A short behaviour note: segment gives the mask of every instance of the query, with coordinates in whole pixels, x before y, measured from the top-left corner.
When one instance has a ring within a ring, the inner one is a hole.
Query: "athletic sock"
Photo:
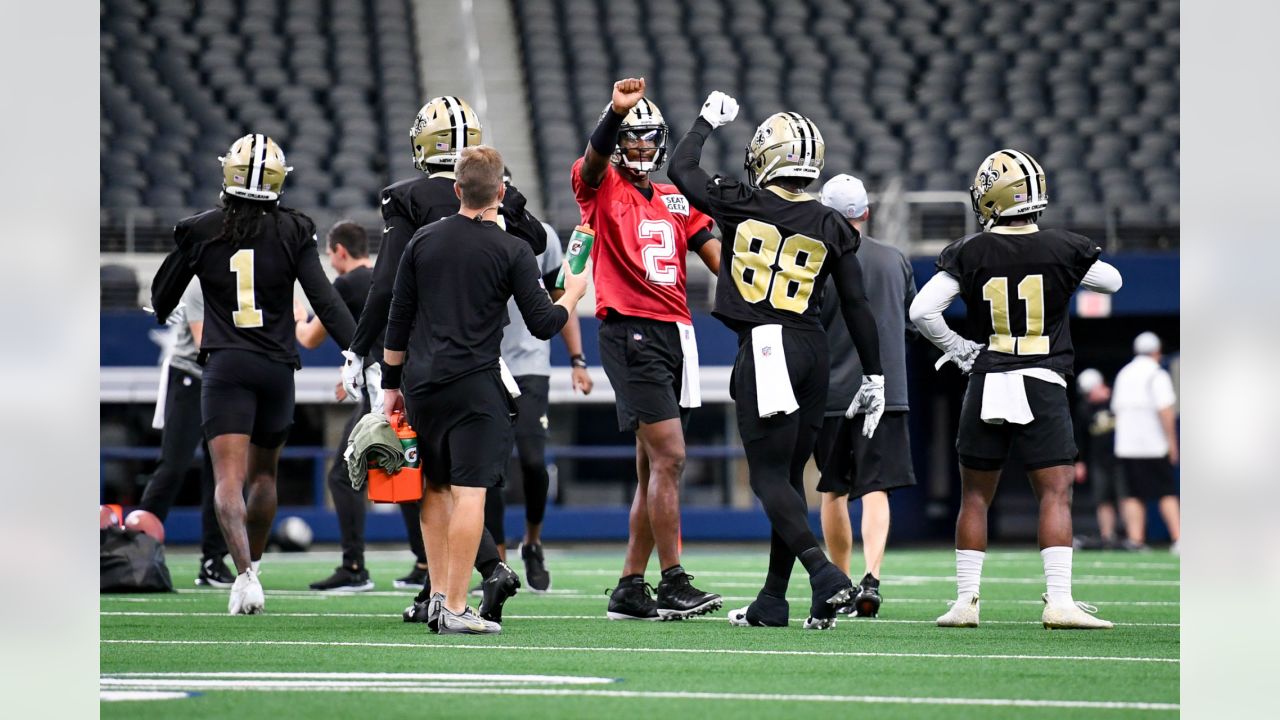
[[[985,557],[985,551],[956,549],[956,556],[958,600],[965,601],[979,594],[982,568]]]
[[[619,580],[618,585],[625,585],[633,582],[637,579],[643,580],[644,576],[642,574],[623,575]]]
[[[829,562],[826,556],[821,549],[822,548],[814,547],[803,551],[799,554],[798,558],[807,571],[811,576],[825,567]]]
[[[677,564],[661,571],[661,576],[663,580],[670,580],[686,573],[681,564]]]
[[[875,577],[870,573],[865,574],[860,583],[863,587],[878,588],[880,583],[879,579]]]
[[[1073,548],[1068,546],[1042,548],[1041,552],[1047,587],[1048,600],[1050,605],[1061,606],[1074,604],[1071,587]]]
[[[261,560],[256,561],[251,561],[251,568],[256,576],[260,572],[260,566]]]

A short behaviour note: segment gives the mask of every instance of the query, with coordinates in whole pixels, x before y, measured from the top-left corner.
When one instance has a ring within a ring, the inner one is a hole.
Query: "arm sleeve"
[[[176,247],[165,259],[153,279],[151,290],[151,304],[155,312],[157,321],[161,324],[165,324],[168,318],[180,301],[194,274],[193,264],[189,245],[186,241],[186,228],[179,224],[174,230]]]
[[[549,340],[562,329],[568,318],[567,310],[551,301],[541,281],[538,266],[529,249],[524,246],[520,246],[509,267],[509,279],[517,306],[531,334],[541,340]]]
[[[833,277],[840,300],[845,322],[866,375],[883,375],[877,327],[866,294],[861,265],[855,252],[847,252],[840,256]]]
[[[407,350],[409,337],[415,321],[418,301],[418,287],[412,247],[402,252],[393,284],[392,297],[389,303],[384,346],[387,350],[396,351]]]
[[[958,336],[946,323],[942,315],[960,293],[960,286],[958,280],[947,272],[940,271],[933,276],[919,292],[912,303],[909,312],[909,317],[927,339],[938,348],[947,353]]]
[[[694,208],[704,213],[710,213],[710,199],[707,188],[712,179],[699,165],[702,148],[713,127],[704,119],[699,117],[678,144],[673,152],[668,171],[669,178],[686,197]]]
[[[376,260],[366,301],[350,347],[357,356],[364,357],[369,355],[378,336],[385,329],[398,267],[402,256],[416,229],[407,216],[393,199],[383,206],[384,226],[381,246]]]
[[[708,226],[704,226],[688,238],[688,251],[697,253],[708,242],[715,239],[715,236]],[[702,217],[707,217],[703,214]]]
[[[1092,264],[1081,281],[1081,285],[1087,289],[1096,292],[1108,294],[1114,293],[1120,289],[1123,283],[1121,275],[1115,267],[1104,261],[1098,260]]]
[[[311,240],[305,240],[299,257],[298,272],[298,280],[327,333],[343,348],[348,347],[355,331],[355,321],[342,298],[330,283],[321,266],[315,242]]]

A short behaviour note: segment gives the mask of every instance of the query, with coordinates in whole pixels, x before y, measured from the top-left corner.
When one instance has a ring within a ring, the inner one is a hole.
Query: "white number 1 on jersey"
[[[657,242],[645,246],[642,251],[642,258],[646,271],[647,278],[650,282],[661,285],[675,285],[678,281],[678,266],[676,262],[676,249],[674,229],[669,221],[648,219],[640,222],[638,236],[643,240],[657,240]]]

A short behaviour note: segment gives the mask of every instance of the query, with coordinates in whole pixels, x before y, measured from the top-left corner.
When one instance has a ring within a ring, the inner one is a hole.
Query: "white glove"
[[[884,375],[863,375],[861,385],[845,414],[846,419],[853,419],[858,413],[866,413],[862,432],[865,437],[872,437],[884,412],[885,404]]]
[[[704,119],[714,128],[718,128],[735,120],[739,109],[736,99],[720,91],[713,91],[708,97],[701,109],[700,116]]]
[[[980,352],[985,346],[956,335],[955,340],[945,353],[935,364],[935,370],[940,369],[947,361],[951,361],[959,368],[962,373],[969,374]]]
[[[385,393],[381,386],[382,378],[382,364],[374,361],[364,371],[365,389],[369,396],[372,413],[383,414]]]
[[[363,360],[350,350],[343,350],[344,363],[341,370],[342,382],[349,401],[354,402],[360,402],[363,397],[363,391],[365,383]]]

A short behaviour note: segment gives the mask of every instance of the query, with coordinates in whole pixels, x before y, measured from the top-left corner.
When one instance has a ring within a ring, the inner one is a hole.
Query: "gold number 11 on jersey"
[[[231,271],[236,274],[236,293],[238,309],[233,312],[233,322],[236,327],[243,328],[257,328],[263,326],[263,313],[257,308],[254,289],[254,249],[241,249],[231,256],[229,265]]]
[[[983,285],[983,299],[990,303],[991,320],[994,333],[989,338],[989,349],[994,352],[1023,355],[1037,355],[1048,354],[1050,350],[1050,339],[1043,336],[1044,326],[1044,308],[1043,275],[1037,274],[1027,276],[1017,285],[1018,297],[1026,304],[1026,336],[1012,337],[1007,277],[992,277]]]

